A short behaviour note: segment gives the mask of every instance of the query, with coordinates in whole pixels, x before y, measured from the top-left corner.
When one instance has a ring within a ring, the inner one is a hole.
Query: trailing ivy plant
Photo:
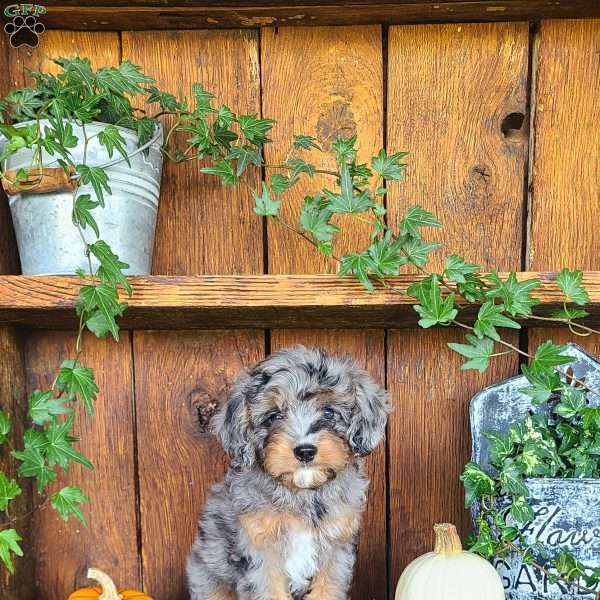
[[[58,470],[67,471],[74,462],[93,469],[89,460],[76,449],[77,437],[73,435],[77,401],[81,402],[89,415],[93,414],[95,400],[99,392],[92,369],[84,363],[84,331],[88,330],[99,338],[109,334],[117,341],[119,336],[118,318],[128,306],[119,300],[119,286],[130,296],[133,290],[123,272],[128,267],[101,237],[94,210],[105,207],[105,195],[111,193],[109,175],[105,167],[87,163],[88,145],[95,137],[111,159],[116,154],[129,161],[124,137],[118,127],[129,128],[138,135],[140,147],[153,139],[158,122],[158,114],[150,115],[135,106],[155,103],[158,97],[164,98],[152,79],[144,74],[139,67],[126,61],[117,68],[107,67],[94,71],[88,59],[75,57],[53,61],[61,68],[58,75],[36,72],[31,73],[35,86],[12,91],[0,101],[0,132],[5,138],[0,161],[4,161],[23,148],[31,148],[33,157],[31,167],[9,174],[0,168],[0,178],[31,191],[41,183],[44,163],[48,156],[55,158],[66,174],[91,189],[91,193],[73,192],[72,219],[82,238],[88,270],[79,272],[82,282],[76,307],[79,323],[73,356],[62,361],[50,388],[34,391],[28,399],[28,425],[21,440],[11,439],[11,417],[0,410],[0,446],[5,445],[16,463],[19,482],[0,470],[0,510],[6,516],[0,523],[0,559],[11,573],[14,569],[13,556],[22,556],[17,522],[30,515],[12,514],[11,505],[22,492],[22,479],[32,478],[41,497],[37,504],[41,507],[51,505],[65,521],[71,516],[85,523],[82,507],[90,499],[79,487],[68,485],[49,494],[48,487],[56,481]],[[83,159],[76,161],[72,151],[79,143],[74,133],[75,125],[83,129],[84,144]],[[103,122],[105,126],[95,135],[88,134],[85,127],[93,121]],[[92,257],[97,260],[98,267],[94,269]]]
[[[579,271],[562,270],[556,282],[564,294],[563,308],[547,318],[533,314],[539,279],[520,280],[514,271],[503,280],[495,270],[489,272],[455,254],[446,257],[442,273],[428,270],[429,256],[441,246],[424,238],[423,229],[442,227],[434,215],[419,206],[409,207],[395,227],[386,217],[387,181],[400,180],[406,168],[404,151],[389,153],[383,148],[365,164],[358,161],[357,136],[336,140],[331,147],[332,161],[319,165],[326,152],[311,135],[295,135],[284,158],[278,165],[265,163],[263,150],[275,121],[255,115],[237,114],[225,105],[215,105],[214,96],[200,84],[193,84],[191,102],[161,91],[135,65],[125,62],[118,68],[91,69],[88,59],[58,59],[63,72],[56,76],[33,72],[36,87],[11,92],[0,104],[3,124],[0,130],[9,140],[0,161],[23,147],[35,148],[34,157],[41,168],[42,150],[55,155],[67,173],[76,173],[82,183],[91,185],[96,197],[74,195],[73,222],[82,231],[88,226],[99,234],[91,211],[104,204],[104,192],[111,192],[105,170],[70,161],[70,150],[76,142],[69,122],[85,124],[97,119],[108,124],[97,140],[112,154],[127,155],[117,125],[136,130],[142,144],[151,139],[159,116],[169,115],[172,123],[165,137],[164,155],[176,162],[201,161],[201,171],[219,177],[224,187],[244,185],[253,193],[256,215],[271,219],[298,235],[337,265],[339,275],[354,275],[370,293],[382,288],[413,297],[421,328],[453,325],[466,331],[465,343],[449,346],[467,359],[461,368],[485,371],[493,358],[513,351],[531,362],[521,367],[531,386],[525,391],[539,403],[550,402],[553,412],[546,423],[540,416],[514,427],[509,451],[495,462],[496,474],[489,474],[474,464],[467,465],[463,476],[468,502],[484,501],[478,536],[472,541],[474,550],[490,558],[514,549],[533,561],[533,551],[526,547],[518,526],[532,517],[527,505],[524,478],[555,472],[556,476],[598,475],[589,441],[598,432],[598,413],[583,403],[586,394],[599,394],[571,376],[569,387],[558,370],[571,358],[564,355],[565,347],[546,341],[532,355],[501,337],[504,329],[519,330],[523,319],[558,322],[579,336],[599,333],[581,321],[588,315],[581,307],[589,300]],[[73,400],[80,398],[89,410],[98,391],[92,372],[81,364],[82,332],[87,328],[97,335],[119,335],[116,320],[125,308],[116,295],[119,284],[132,293],[122,270],[126,267],[101,240],[84,247],[101,262],[96,273],[91,267],[77,305],[80,321],[75,358],[63,364],[51,389],[34,393],[30,401],[30,417],[35,425],[25,433],[24,448],[12,452],[21,463],[19,475],[35,477],[42,492],[55,477],[55,466],[65,468],[74,460],[88,464],[72,447]],[[586,569],[567,551],[546,559],[540,550],[537,567],[582,588],[579,578],[584,570],[589,586],[600,580],[599,574]],[[303,179],[319,174],[328,177],[329,183],[313,195],[307,195],[294,223],[286,221],[279,212],[286,194]],[[338,256],[335,245],[345,219],[352,218],[371,227],[369,246]],[[82,519],[80,504],[87,499],[79,489],[70,486],[50,498],[63,517],[73,514]],[[11,570],[11,553],[19,554],[18,535],[8,520],[0,532],[0,557]],[[418,270],[423,277],[406,292],[387,280],[406,266]],[[528,435],[532,431],[557,445],[552,457],[534,454]],[[0,482],[0,511],[20,492],[16,482],[5,477]],[[158,107],[152,117],[132,104],[132,95]],[[479,306],[473,326],[461,316],[471,303]],[[0,419],[1,440],[6,442],[11,423],[4,413]],[[255,169],[262,169],[266,175],[259,191],[254,190]],[[576,413],[565,412],[567,406],[576,406]],[[27,174],[17,172],[16,183]],[[39,120],[50,120],[42,129]],[[29,119],[33,124],[17,125]]]

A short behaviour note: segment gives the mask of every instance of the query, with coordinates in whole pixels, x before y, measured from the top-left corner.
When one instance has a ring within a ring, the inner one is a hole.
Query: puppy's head
[[[357,457],[365,456],[372,452],[383,436],[389,410],[388,394],[350,359],[331,356],[320,350],[299,346],[274,353],[238,380],[228,402],[215,419],[215,428],[235,467],[248,467],[257,463],[270,475],[292,488],[317,488],[333,478]]]

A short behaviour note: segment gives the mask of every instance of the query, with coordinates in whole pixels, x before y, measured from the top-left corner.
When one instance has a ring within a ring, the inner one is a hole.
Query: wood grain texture
[[[265,147],[265,159],[268,164],[278,164],[285,160],[293,136],[300,133],[314,136],[329,154],[333,142],[339,137],[347,138],[358,132],[360,150],[358,159],[363,162],[370,159],[382,145],[383,101],[381,27],[357,27],[353,28],[306,28],[264,29],[261,37],[262,65],[263,114],[278,121],[272,133],[273,143]],[[275,222],[268,222],[269,273],[319,273],[335,271],[336,265],[317,253],[313,247]],[[304,197],[324,186],[334,189],[335,179],[322,175],[304,181],[285,195],[281,215],[287,221],[296,225]],[[342,254],[351,249],[361,249],[369,242],[369,228],[347,217],[335,222],[343,225],[344,232],[334,242],[335,253]],[[332,169],[335,160],[328,154],[303,152],[302,157],[320,167]]]
[[[357,131],[360,141],[360,160],[367,160],[381,147],[383,136],[383,65],[381,27],[359,27],[354,28],[308,28],[263,30],[261,38],[262,92],[262,114],[278,121],[272,136],[274,142],[266,147],[266,162],[274,165],[285,157],[293,134],[303,133],[315,136],[327,151],[337,137],[348,137]],[[370,463],[369,470],[374,482],[368,511],[363,522],[360,552],[352,597],[358,600],[383,600],[386,596],[386,572],[385,449],[382,445]],[[287,330],[272,331],[273,347],[282,347],[300,340],[350,354],[366,364],[383,382],[384,348],[382,331],[334,331],[330,332],[304,331],[300,334]],[[277,223],[270,222],[268,232],[269,273],[307,273],[331,271],[331,265],[316,253],[315,249],[296,236],[291,235]],[[315,191],[319,185],[333,186],[334,182],[318,178],[300,183],[293,193],[286,194],[282,214],[285,219],[297,223],[299,209],[305,195]],[[341,254],[351,248],[360,248],[368,243],[368,230],[346,220],[344,224],[345,232],[335,250]],[[314,318],[303,319],[304,327],[316,325]],[[285,323],[286,328],[299,320],[297,316]],[[320,156],[315,153],[314,162],[321,164]],[[349,313],[349,306],[339,313]],[[317,294],[320,299],[328,294]]]
[[[404,293],[411,284],[422,279],[422,275],[403,274],[388,280],[389,287],[378,289],[377,293],[371,295],[352,277],[339,277],[335,275],[277,276],[249,276],[131,277],[134,292],[131,298],[123,296],[129,307],[120,323],[125,328],[139,329],[151,327],[155,329],[267,328],[364,328],[385,327],[403,328],[416,326],[418,316],[412,307],[414,300]],[[74,328],[77,322],[74,310],[80,281],[77,277],[0,276],[0,323],[11,323],[39,328]],[[518,279],[540,278],[541,284],[535,292],[541,303],[535,309],[536,315],[546,316],[562,305],[563,295],[555,283],[556,273],[523,272],[516,275]],[[600,272],[585,272],[582,280],[590,296],[590,322],[600,322]],[[469,305],[462,313],[466,322],[472,322],[477,312],[477,305]],[[540,325],[531,319],[523,321],[524,326]],[[506,279],[506,274],[500,273],[501,278]]]
[[[385,443],[382,443],[366,461],[366,474],[370,481],[367,507],[363,517],[359,536],[358,551],[352,597],[357,600],[372,600],[386,598],[385,583],[387,570],[386,533],[386,460]],[[273,332],[271,340],[272,349],[276,350],[297,344],[320,347],[331,353],[341,355],[350,355],[381,384],[385,384],[384,339],[384,330],[360,331],[348,329],[324,332],[312,330],[280,330]]]
[[[433,524],[441,522],[453,522],[463,534],[470,528],[470,515],[464,508],[464,492],[459,476],[470,455],[470,444],[468,406],[470,398],[482,388],[517,372],[519,362],[512,354],[495,360],[493,366],[483,375],[470,371],[466,373],[459,371],[464,359],[447,347],[448,342],[463,342],[465,336],[457,330],[437,330],[424,332],[410,332],[390,331],[388,337],[388,384],[395,399],[395,410],[389,425],[390,466],[389,479],[391,504],[390,509],[390,543],[391,561],[390,586],[395,586],[400,573],[407,563],[433,547]]]
[[[543,22],[539,33],[536,72],[535,118],[535,145],[532,190],[530,198],[531,222],[528,264],[542,265],[546,268],[600,268],[600,249],[595,225],[600,207],[600,142],[597,135],[600,113],[598,98],[600,91],[600,20],[587,22],[579,21]],[[577,343],[593,355],[600,356],[600,337],[595,335],[585,338],[571,334],[568,330],[553,330],[542,328],[528,330],[528,349],[533,354],[540,343],[550,339],[557,344],[572,342]],[[564,148],[567,138],[570,151]]]
[[[436,2],[401,0],[376,2],[347,0],[342,2],[304,0],[298,3],[284,0],[257,2],[236,2],[216,3],[209,0],[202,2],[187,0],[165,2],[158,0],[131,3],[124,0],[106,0],[99,6],[90,1],[61,0],[52,4],[44,18],[44,23],[51,28],[124,30],[135,29],[190,29],[273,26],[336,25],[393,24],[439,22],[495,21],[566,17],[587,17],[600,15],[600,7],[595,0],[571,0],[567,2],[544,0],[440,0]]]
[[[133,389],[130,333],[121,332],[121,341],[117,343],[97,339],[90,335],[85,336],[82,360],[85,365],[93,368],[100,393],[95,405],[95,417],[87,416],[81,405],[77,406],[77,417],[74,432],[82,440],[74,446],[94,464],[94,470],[88,470],[78,465],[72,465],[68,472],[59,474],[58,482],[50,487],[53,492],[65,485],[79,486],[91,499],[90,507],[85,507],[87,528],[73,520],[65,524],[53,509],[47,506],[36,513],[34,535],[37,564],[35,578],[37,591],[36,600],[54,600],[67,597],[74,589],[88,584],[86,577],[87,568],[93,566],[113,574],[118,584],[135,587],[141,584],[137,546],[136,503],[134,461],[133,415]],[[74,355],[74,337],[72,332],[44,332],[32,331],[27,333],[25,346],[28,391],[50,388],[61,360]]]
[[[390,27],[389,43],[388,147],[410,151],[407,181],[391,185],[387,204],[390,218],[395,224],[409,205],[419,203],[436,214],[444,228],[427,233],[427,237],[445,243],[445,254],[456,252],[488,268],[519,269],[527,135],[504,136],[500,125],[509,113],[525,113],[528,54],[528,28],[526,24],[494,24]],[[455,331],[391,331],[388,338],[388,384],[397,403],[390,425],[390,464],[391,590],[404,566],[418,555],[431,549],[432,527],[437,520],[455,522],[464,533],[469,522],[458,477],[469,455],[468,405],[471,395],[483,386],[517,371],[515,356],[495,363],[484,376],[464,375],[459,369],[462,359],[447,348],[446,342],[463,339],[463,334]],[[442,267],[440,254],[432,258],[432,269]]]
[[[21,445],[24,426],[27,419],[27,395],[25,379],[25,363],[20,332],[12,327],[0,326],[0,410],[9,415],[12,423],[12,430],[9,438],[13,447]],[[23,558],[15,558],[15,574],[11,575],[3,565],[0,568],[0,597],[4,600],[36,600],[35,579],[31,576],[35,569],[36,553],[32,543],[32,522],[31,513],[33,506],[33,491],[30,480],[20,478],[18,482],[22,490],[21,495],[11,503],[10,510],[11,517],[17,516],[26,517],[12,525],[23,539],[20,543],[25,555]],[[0,470],[9,478],[17,478],[16,472],[19,463],[10,455],[10,445],[0,445]],[[1,522],[6,523],[5,514]]]
[[[200,173],[201,166],[197,161],[181,164],[165,161],[152,271],[159,274],[234,274],[262,272],[262,223],[253,211],[254,203],[250,192],[243,186],[237,189],[223,188],[219,177]],[[257,31],[235,31],[221,32],[195,31],[197,32],[123,33],[123,58],[143,66],[147,73],[155,77],[161,89],[191,99],[191,83],[200,82],[216,95],[215,105],[223,103],[242,115],[260,113]],[[189,137],[187,132],[181,139]]]
[[[264,333],[258,330],[230,333],[212,330],[205,332],[135,332],[134,337],[136,383],[142,550],[144,586],[154,597],[172,600],[187,600],[184,566],[196,528],[198,514],[210,485],[222,478],[227,462],[211,436],[198,439],[194,422],[200,417],[204,429],[218,402],[224,401],[231,380],[240,369],[262,357],[264,350]],[[262,273],[262,222],[252,211],[253,201],[246,190],[223,190],[217,177],[199,174],[199,165],[190,163],[187,168],[166,166],[163,178],[153,266],[154,272],[178,275]],[[258,32],[249,31],[209,32],[123,33],[123,58],[142,64],[166,91],[189,94],[192,82],[200,81],[232,109],[243,114],[259,113]],[[153,321],[145,326],[156,327]]]
[[[539,34],[536,71],[533,181],[530,202],[531,229],[529,235],[528,265],[534,268],[559,270],[564,267],[579,269],[600,268],[600,244],[596,227],[600,206],[600,139],[598,135],[600,113],[600,20],[542,22]]]
[[[88,511],[89,525],[85,528],[73,522],[64,524],[53,510],[45,509],[36,515],[34,536],[37,561],[35,576],[38,600],[65,598],[76,586],[86,583],[85,575],[87,567],[93,565],[115,574],[120,582],[135,586],[140,583],[137,539],[133,439],[133,405],[131,372],[132,366],[129,334],[124,333],[120,345],[90,338],[86,340],[85,363],[96,368],[96,379],[101,390],[95,419],[78,417],[76,429],[83,439],[78,448],[96,465],[92,473],[73,467],[67,475],[61,477],[60,483],[79,485],[92,497],[93,510]],[[77,54],[90,57],[95,67],[119,64],[119,39],[116,33],[63,32],[53,31],[44,34],[36,51],[26,47],[9,51],[11,85],[18,86],[31,84],[26,69],[56,71],[57,67],[50,58]],[[61,359],[72,355],[74,339],[73,332],[37,332],[26,335],[27,378],[29,390],[52,383]]]
[[[198,435],[201,430],[205,432],[211,415],[226,398],[233,379],[243,368],[248,367],[263,357],[263,340],[252,331],[224,332],[206,334],[191,332],[136,332],[134,350],[136,369],[137,416],[142,528],[142,546],[145,589],[157,599],[188,600],[184,571],[185,561],[195,535],[198,516],[210,487],[224,475],[228,462],[217,440],[209,435]]]

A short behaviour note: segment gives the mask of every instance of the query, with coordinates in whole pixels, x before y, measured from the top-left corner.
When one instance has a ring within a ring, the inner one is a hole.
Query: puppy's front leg
[[[347,600],[348,596],[348,591],[351,582],[354,559],[354,547],[352,543],[345,543],[337,546],[331,557],[321,568],[312,581],[310,591],[305,600]]]
[[[240,515],[240,523],[247,535],[252,546],[261,553],[263,561],[263,579],[265,587],[265,600],[292,600],[289,590],[289,583],[281,565],[280,540],[285,535],[286,531],[291,525],[291,518],[288,514],[267,510]]]

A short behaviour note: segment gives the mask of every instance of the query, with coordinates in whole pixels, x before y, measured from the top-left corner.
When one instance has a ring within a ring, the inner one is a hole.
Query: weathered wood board
[[[389,34],[388,111],[388,147],[393,150],[410,150],[407,180],[389,186],[388,215],[395,224],[409,205],[420,204],[437,215],[445,228],[426,232],[427,238],[443,241],[447,253],[458,252],[470,261],[489,267],[519,269],[527,145],[526,138],[506,139],[501,128],[505,116],[515,112],[526,113],[527,92],[528,28],[526,23],[477,25],[443,25],[392,27]],[[391,331],[388,340],[388,384],[397,404],[390,423],[389,447],[391,588],[408,562],[431,548],[434,522],[455,522],[463,532],[470,526],[458,477],[469,455],[468,422],[468,400],[479,387],[514,372],[518,361],[513,357],[503,357],[483,377],[459,372],[462,359],[447,348],[447,343],[464,339],[459,331]],[[435,269],[444,267],[436,255],[431,260]]]
[[[210,486],[223,476],[227,463],[215,440],[209,436],[197,437],[197,418],[201,417],[204,429],[219,403],[225,400],[228,387],[239,370],[264,356],[264,332],[253,330],[234,333],[211,331],[200,333],[181,331],[169,333],[134,332],[134,353],[136,368],[136,392],[141,529],[144,588],[158,598],[181,600],[188,598],[183,566],[195,533],[198,514]],[[251,194],[244,189],[223,190],[218,178],[200,174],[198,164],[190,163],[183,169],[167,165],[163,179],[153,271],[175,275],[210,274],[255,274],[263,271],[262,223],[252,211]],[[260,111],[260,88],[258,62],[258,36],[256,31],[198,32],[123,33],[123,58],[145,66],[163,88],[172,93],[189,93],[193,82],[200,81],[234,111],[250,115]]]
[[[360,161],[369,160],[383,144],[383,74],[382,29],[376,26],[349,28],[304,28],[264,30],[261,38],[262,74],[262,113],[277,121],[278,125],[273,132],[273,143],[266,148],[266,164],[278,164],[285,158],[293,135],[301,133],[314,136],[325,150],[331,150],[331,144],[339,137],[347,138],[357,132],[361,141]],[[382,446],[370,461],[369,471],[374,484],[370,506],[362,525],[358,562],[352,597],[358,600],[384,600],[386,593],[386,531],[385,450]],[[347,354],[369,358],[367,365],[383,383],[384,348],[382,331],[303,332],[300,336],[290,330],[273,330],[272,347],[285,347],[301,339],[312,345],[322,345]],[[314,248],[276,223],[269,222],[268,231],[268,273],[307,273],[335,271],[336,265],[318,254]],[[282,218],[295,225],[305,195],[315,191],[318,185],[334,186],[335,180],[318,176],[312,180],[298,185],[288,196],[283,207]],[[368,245],[368,229],[359,223],[346,219],[342,221],[344,233],[334,251],[341,253]],[[327,167],[331,158],[324,159],[316,152],[305,160]],[[308,79],[299,75],[306,72],[312,74]],[[370,575],[375,571],[381,575],[375,578]]]

